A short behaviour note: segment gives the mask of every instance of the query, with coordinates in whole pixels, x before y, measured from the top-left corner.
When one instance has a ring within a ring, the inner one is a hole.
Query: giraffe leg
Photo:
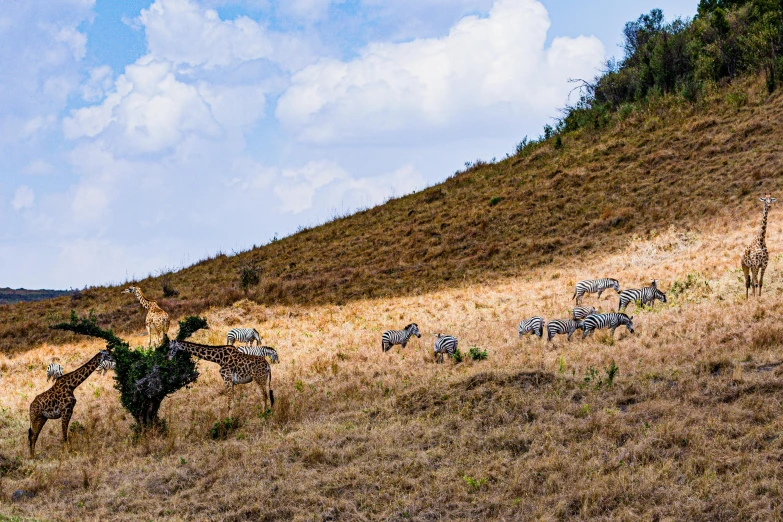
[[[761,294],[763,285],[763,279],[766,266],[762,266],[760,269],[758,284],[758,295],[760,298]]]
[[[30,456],[32,460],[35,456],[35,446],[39,435],[43,427],[47,421],[47,419],[39,414],[35,416],[31,415],[31,426],[28,430],[28,437]]]
[[[752,277],[753,293],[754,297],[756,297],[756,290],[758,287],[758,268],[754,266],[751,270]]]
[[[74,398],[70,403],[63,408],[62,413],[62,442],[65,446],[68,442],[68,429],[71,417],[73,413],[74,407],[76,401]]]
[[[749,267],[743,262],[741,266],[744,274],[744,277],[746,289],[746,300],[748,297],[748,293],[751,283],[751,279],[749,273]]]
[[[148,347],[152,346],[152,331],[149,325],[146,325],[146,327],[148,334]]]

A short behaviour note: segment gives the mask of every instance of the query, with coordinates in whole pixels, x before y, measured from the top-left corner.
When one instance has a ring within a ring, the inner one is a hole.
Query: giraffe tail
[[[270,389],[269,391],[270,403],[270,407],[273,407],[274,405],[274,397],[273,390]]]
[[[31,427],[29,428],[28,429],[28,440],[29,444],[32,444],[33,432],[32,427]]]

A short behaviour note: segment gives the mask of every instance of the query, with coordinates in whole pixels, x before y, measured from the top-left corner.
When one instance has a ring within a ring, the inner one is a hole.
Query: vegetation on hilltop
[[[73,294],[73,291],[53,290],[32,290],[22,289],[0,288],[0,305],[7,304],[12,304],[20,302],[32,302],[44,300]]]

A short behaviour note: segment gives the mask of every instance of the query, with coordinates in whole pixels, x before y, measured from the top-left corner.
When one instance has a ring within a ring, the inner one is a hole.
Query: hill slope
[[[748,201],[763,190],[779,193],[783,185],[783,105],[780,90],[770,97],[758,78],[710,93],[695,105],[676,97],[665,97],[641,104],[629,113],[615,113],[615,122],[602,130],[581,130],[565,135],[559,150],[552,139],[529,146],[521,153],[495,164],[478,164],[431,188],[232,257],[222,255],[166,276],[168,284],[180,292],[179,299],[160,298],[161,280],[152,277],[139,282],[143,290],[176,317],[230,304],[246,296],[257,303],[310,305],[345,302],[361,298],[401,295],[517,275],[537,266],[568,259],[584,259],[625,246],[632,234],[643,234],[672,225],[694,227],[721,214],[748,211]],[[143,317],[136,302],[114,288],[89,288],[76,302],[65,297],[40,303],[0,306],[0,352],[28,350],[34,343],[65,338],[46,329],[46,325],[67,315],[72,307],[83,313],[93,308],[101,324],[120,332],[143,329]],[[260,283],[244,294],[239,285],[240,268],[253,264],[260,272]]]
[[[0,305],[5,304],[12,304],[20,302],[34,302],[64,296],[71,295],[73,291],[57,290],[31,290],[23,289],[0,288]]]

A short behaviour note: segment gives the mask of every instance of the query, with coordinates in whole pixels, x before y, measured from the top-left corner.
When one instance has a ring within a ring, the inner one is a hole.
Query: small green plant
[[[463,359],[463,356],[459,349],[457,348],[453,354],[450,354],[450,356],[454,361],[456,363],[461,363]]]
[[[85,429],[85,427],[78,421],[74,421],[70,424],[69,428],[69,432],[72,434],[79,434],[84,433]]]
[[[487,482],[486,478],[475,479],[465,474],[462,478],[468,487],[470,491],[477,491],[481,489]]]
[[[590,408],[588,403],[586,403],[582,405],[583,406],[579,409],[578,416],[578,417],[583,418],[588,416],[590,412]]]
[[[592,366],[590,366],[587,370],[584,379],[585,384],[595,383],[598,378],[598,371]]]
[[[496,196],[496,197],[491,198],[489,205],[492,206],[494,206],[501,202],[503,198],[499,197]]]
[[[606,384],[608,386],[612,386],[614,379],[619,371],[619,366],[618,368],[613,358],[611,362],[610,366],[606,368],[607,377]]]
[[[240,422],[233,417],[230,417],[214,423],[210,431],[211,438],[215,440],[225,440],[230,433],[240,427]]]
[[[562,374],[565,374],[566,370],[566,364],[564,356],[560,356],[558,359],[558,372]]]
[[[272,416],[272,412],[271,408],[267,408],[267,409],[263,411],[259,411],[258,416],[258,418],[262,420],[266,420],[270,418]]]
[[[300,379],[296,380],[294,386],[297,391],[302,392],[303,392],[304,388],[304,384]]]
[[[180,457],[179,461],[180,465],[184,465],[188,463],[184,457]]]
[[[488,355],[486,350],[483,351],[476,347],[470,347],[468,355],[472,360],[477,361],[483,360],[487,359]]]
[[[560,135],[557,135],[556,140],[554,146],[555,149],[561,149],[563,146],[562,139]]]

